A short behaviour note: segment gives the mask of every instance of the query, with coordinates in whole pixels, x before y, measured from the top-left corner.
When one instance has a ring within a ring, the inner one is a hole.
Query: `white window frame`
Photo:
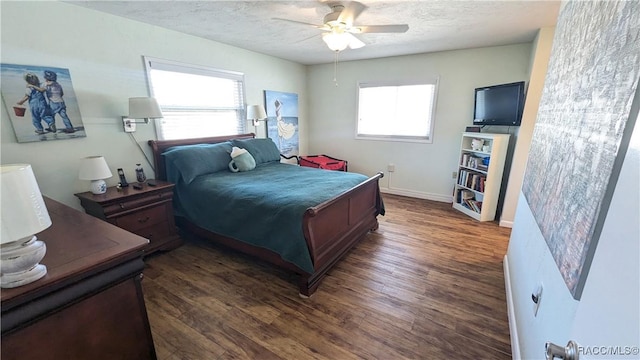
[[[188,108],[182,107],[170,108],[164,107],[160,104],[161,110],[166,111],[187,111],[195,112],[199,111],[234,110],[238,112],[238,117],[237,128],[238,134],[247,132],[246,108],[246,95],[244,77],[244,73],[208,67],[146,56],[143,56],[147,77],[149,91],[152,97],[154,96],[151,74],[152,69],[164,70],[188,74],[209,76],[237,81],[241,83],[240,92],[241,90],[239,107],[229,108]],[[163,119],[155,119],[156,136],[160,140],[165,140],[163,129]],[[203,134],[202,137],[211,136],[215,135]],[[229,136],[234,134],[225,134]]]
[[[408,142],[429,143],[433,143],[433,139],[435,120],[437,100],[439,78],[436,77],[419,80],[403,81],[374,81],[358,82],[356,100],[357,112],[355,128],[355,138],[359,140],[370,140],[393,141]],[[413,85],[433,85],[434,89],[428,127],[428,134],[425,136],[385,135],[359,134],[360,114],[360,88],[396,86],[394,87],[409,86]]]

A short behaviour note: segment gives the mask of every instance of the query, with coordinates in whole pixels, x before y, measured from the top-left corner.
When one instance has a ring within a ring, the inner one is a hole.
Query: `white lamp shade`
[[[331,50],[336,51],[341,51],[347,48],[351,40],[347,33],[336,33],[338,32],[330,32],[321,34],[323,40]]]
[[[83,159],[80,166],[79,175],[79,179],[84,180],[100,180],[110,178],[112,174],[103,156],[91,156]]]
[[[2,165],[0,175],[1,199],[1,222],[0,243],[4,244],[29,237],[48,228],[52,223],[48,213],[42,196],[30,164],[14,164],[12,165]]]
[[[247,108],[247,119],[252,120],[261,120],[267,118],[267,116],[264,107],[261,105],[249,105]]]
[[[161,110],[155,98],[149,97],[133,97],[129,99],[129,118],[134,119],[161,118],[163,117]]]

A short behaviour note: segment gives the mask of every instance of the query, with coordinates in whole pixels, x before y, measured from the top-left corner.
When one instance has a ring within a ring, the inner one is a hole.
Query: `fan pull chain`
[[[333,80],[336,87],[338,87],[337,74],[338,61],[338,57],[339,51],[335,51],[334,66],[334,78]]]

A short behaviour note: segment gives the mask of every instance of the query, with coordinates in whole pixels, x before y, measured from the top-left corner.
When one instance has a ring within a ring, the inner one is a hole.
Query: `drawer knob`
[[[119,203],[120,208],[122,209],[126,208],[125,207],[124,203]]]
[[[142,219],[139,218],[138,221],[140,223],[144,223],[148,221],[149,219],[150,221],[150,217],[148,216]]]

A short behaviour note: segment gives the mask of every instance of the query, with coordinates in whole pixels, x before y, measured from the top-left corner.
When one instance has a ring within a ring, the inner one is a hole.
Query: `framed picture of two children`
[[[85,137],[86,135],[79,110],[78,103],[72,84],[69,69],[45,66],[37,66],[10,64],[0,64],[0,78],[2,85],[1,90],[4,103],[19,143],[67,139]]]

